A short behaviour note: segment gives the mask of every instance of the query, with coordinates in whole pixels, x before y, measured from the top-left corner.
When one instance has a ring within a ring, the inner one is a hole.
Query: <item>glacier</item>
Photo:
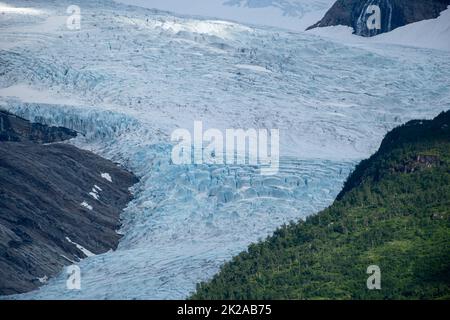
[[[320,20],[326,12],[333,4],[335,0],[192,0],[188,1],[178,0],[114,0],[117,2],[153,9],[166,10],[177,14],[206,17],[217,19],[223,19],[247,24],[277,27],[295,31],[301,31]]]
[[[411,119],[432,117],[450,107],[450,52],[381,43],[347,44],[329,40],[315,35],[214,19],[184,16],[102,0],[79,1],[82,17],[80,31],[68,30],[66,25],[68,1],[32,1],[5,1],[10,10],[0,15],[0,107],[33,121],[70,128],[82,133],[70,143],[119,163],[140,177],[140,182],[132,188],[134,199],[122,213],[122,237],[117,250],[88,257],[78,262],[81,269],[81,290],[66,290],[66,270],[36,291],[11,297],[21,299],[183,299],[194,291],[196,283],[211,278],[223,264],[251,244],[271,234],[277,227],[313,214],[331,204],[347,176],[357,162],[375,151],[387,131]],[[172,165],[170,135],[177,127],[191,130],[195,120],[201,120],[206,128],[278,128],[280,132],[281,156],[279,174],[269,177],[261,176],[257,167],[230,165]]]

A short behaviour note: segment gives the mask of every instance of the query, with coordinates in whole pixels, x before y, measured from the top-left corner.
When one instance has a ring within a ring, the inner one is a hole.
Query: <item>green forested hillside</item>
[[[450,110],[431,121],[412,121],[391,131],[385,138],[378,152],[369,159],[362,161],[348,179],[334,204],[327,209],[300,222],[282,227],[263,242],[251,245],[248,249],[223,266],[220,271],[210,282],[199,284],[192,299],[450,299]],[[381,290],[367,290],[366,281],[369,276],[366,272],[368,265],[378,265],[381,270]]]

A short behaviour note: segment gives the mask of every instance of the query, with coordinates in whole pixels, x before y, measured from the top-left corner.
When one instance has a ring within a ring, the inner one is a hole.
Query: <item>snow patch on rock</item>
[[[112,182],[112,179],[109,173],[101,173],[101,177],[108,181],[109,182],[113,183]]]
[[[81,204],[81,206],[87,208],[87,209],[92,211],[93,209],[94,208],[85,201],[84,200]]]
[[[87,257],[92,257],[96,255],[90,251],[77,243],[73,242],[69,237],[66,237],[66,240],[70,243],[74,245]]]

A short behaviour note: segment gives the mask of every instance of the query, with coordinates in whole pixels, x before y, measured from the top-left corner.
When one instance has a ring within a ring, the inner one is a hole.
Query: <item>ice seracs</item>
[[[450,79],[449,55],[445,52],[392,45],[365,43],[350,46],[307,33],[290,33],[283,30],[251,27],[251,33],[235,23],[226,26],[226,38],[193,28],[213,19],[188,18],[100,0],[81,2],[83,20],[80,32],[65,31],[65,20],[49,29],[40,28],[42,22],[21,14],[0,29],[0,88],[32,88],[33,95],[27,97],[27,92],[0,90],[0,107],[32,120],[74,129],[81,134],[69,143],[91,150],[130,169],[140,177],[140,182],[132,188],[134,199],[122,214],[121,240],[117,250],[83,259],[79,264],[83,272],[83,291],[65,290],[66,274],[62,273],[39,290],[17,298],[98,299],[184,299],[194,290],[197,282],[213,277],[223,263],[247,248],[249,244],[269,235],[280,225],[312,214],[332,203],[354,164],[374,152],[388,130],[411,119],[430,118],[448,108]],[[170,135],[176,128],[191,126],[197,120],[225,132],[226,128],[280,128],[280,171],[270,178],[261,176],[258,166],[198,164],[172,165]],[[66,11],[63,3],[40,1],[41,9],[53,13]],[[186,26],[176,32],[153,26],[157,22]],[[83,206],[92,211],[96,203],[87,189]],[[103,193],[114,179],[109,173],[98,171],[104,182]],[[239,68],[235,65],[265,67],[271,73]],[[41,89],[49,93],[48,99],[33,93]]]

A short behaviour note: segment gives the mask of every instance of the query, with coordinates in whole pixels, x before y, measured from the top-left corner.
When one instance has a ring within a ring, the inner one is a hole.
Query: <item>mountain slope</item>
[[[309,29],[320,27],[343,25],[352,27],[355,34],[363,36],[373,36],[382,33],[388,32],[404,25],[423,20],[437,18],[441,12],[445,10],[450,3],[450,0],[432,0],[428,1],[418,0],[371,0],[367,1],[351,0],[338,0],[325,15],[320,21],[308,28]],[[380,8],[381,20],[381,28],[369,30],[366,23],[371,13],[365,13],[370,5],[376,5]]]
[[[401,299],[448,299],[450,295],[450,196],[450,112],[446,112],[431,121],[412,121],[390,132],[383,141],[378,152],[369,159],[361,162],[350,176],[336,202],[329,208],[300,222],[283,227],[265,241],[250,246],[247,252],[242,253],[221,268],[221,272],[209,282],[198,285],[194,299]],[[378,265],[381,270],[381,290],[367,290],[366,285],[367,275],[366,270],[369,265]]]
[[[132,199],[128,188],[138,181],[133,175],[118,167],[113,163],[98,156],[65,143],[53,143],[73,137],[76,133],[71,130],[32,123],[0,110],[0,295],[4,295],[27,292],[45,283],[47,279],[59,273],[64,266],[77,262],[92,252],[96,254],[105,252],[117,246],[120,236],[116,231],[120,227],[119,216],[123,208]]]
[[[135,197],[123,214],[122,237],[117,250],[85,259],[81,262],[83,291],[67,291],[65,271],[39,289],[17,299],[183,299],[195,289],[195,284],[211,278],[223,263],[285,223],[319,211],[331,204],[356,161],[373,153],[388,130],[411,119],[431,117],[448,108],[450,79],[449,55],[441,52],[393,46],[346,46],[304,33],[292,33],[274,29],[249,27],[239,24],[185,17],[99,0],[78,0],[82,15],[81,30],[67,30],[66,8],[74,2],[42,0],[3,0],[15,9],[5,13],[2,23],[0,42],[0,106],[29,120],[72,129],[86,136],[75,139],[74,144],[120,163],[140,175],[140,183],[135,188]],[[177,128],[192,129],[195,120],[203,120],[204,129],[251,128],[280,128],[280,174],[264,182],[258,171],[246,166],[175,166],[170,163],[170,135]],[[10,12],[39,12],[35,16]]]

